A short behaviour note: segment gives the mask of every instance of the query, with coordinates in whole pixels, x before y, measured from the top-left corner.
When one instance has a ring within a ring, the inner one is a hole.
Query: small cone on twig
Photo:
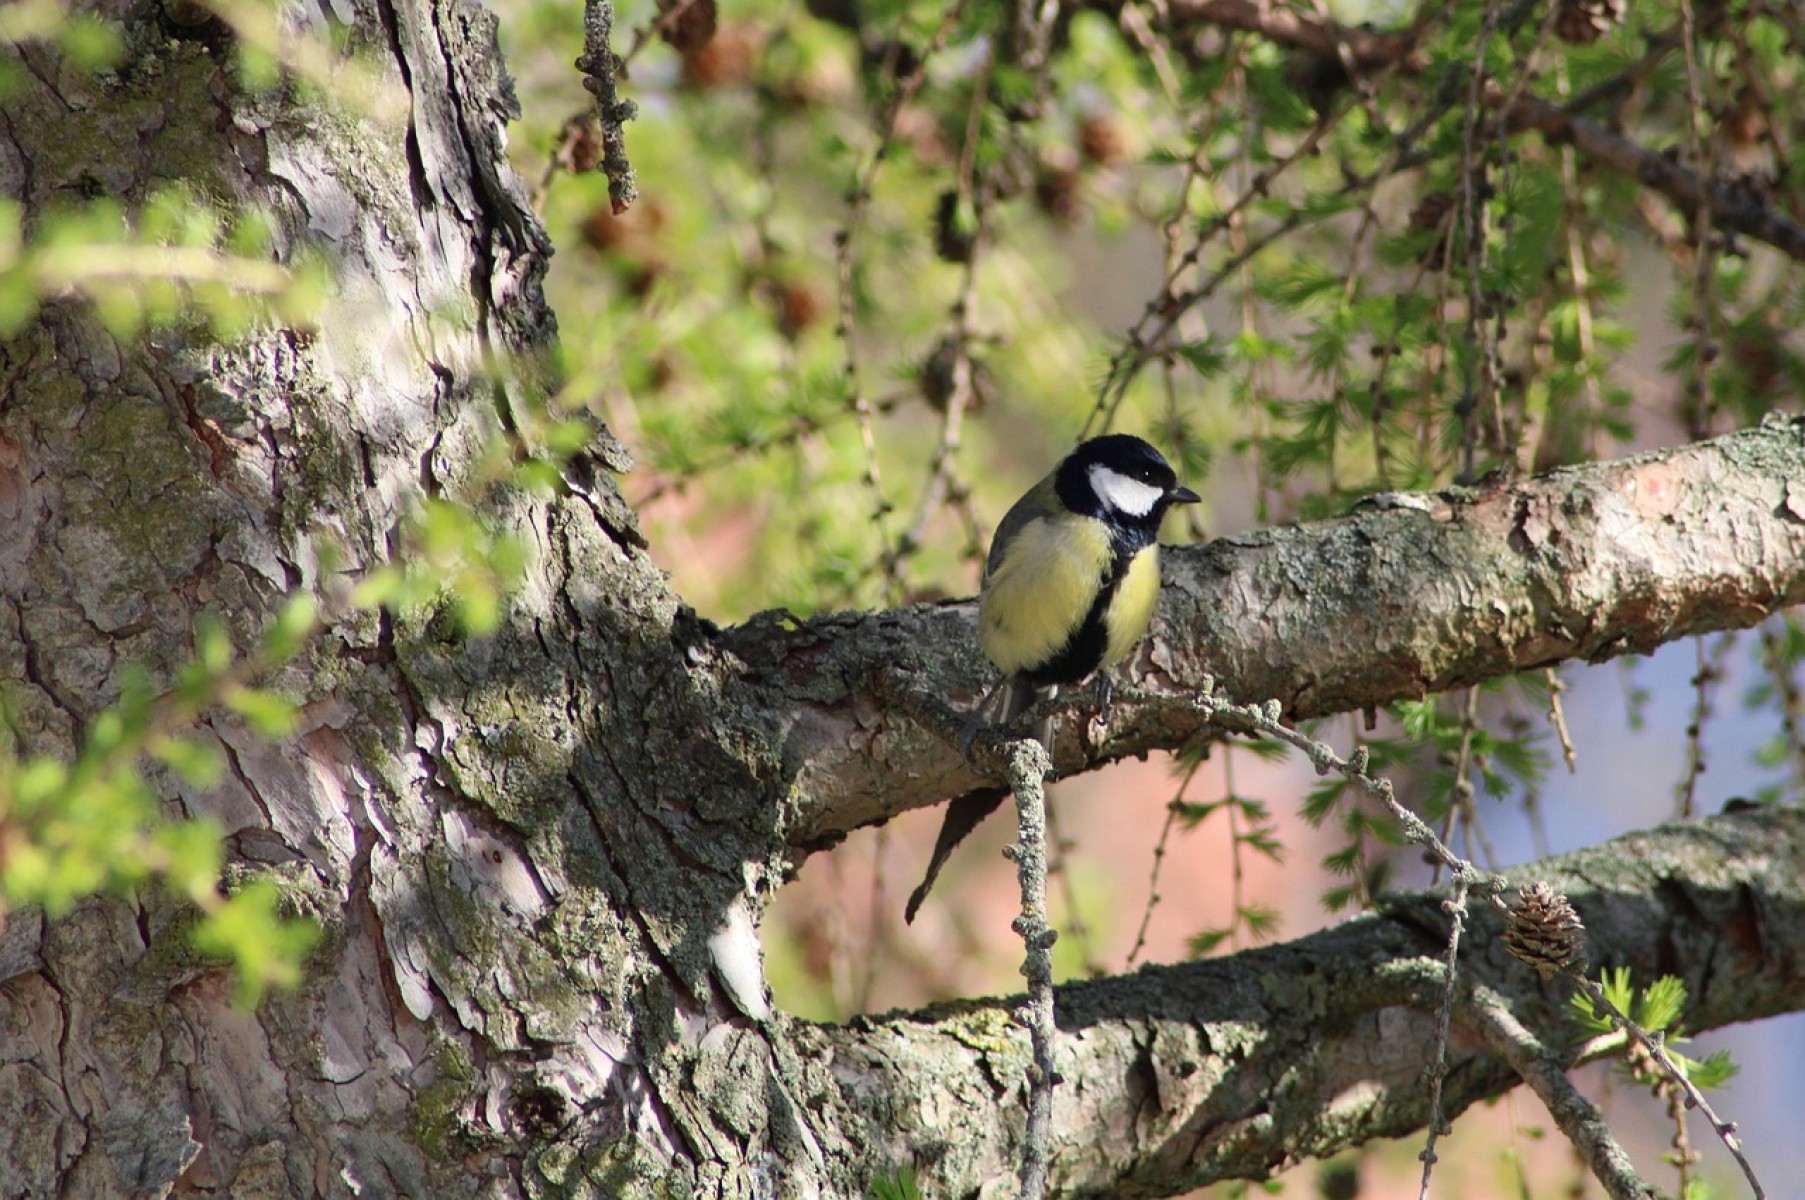
[[[1557,0],[1554,22],[1554,34],[1566,43],[1577,45],[1591,45],[1623,20],[1624,13],[1624,0]]]
[[[1504,942],[1506,949],[1516,958],[1537,970],[1545,981],[1558,971],[1584,959],[1584,929],[1579,917],[1567,898],[1540,881],[1521,890],[1508,918]]]

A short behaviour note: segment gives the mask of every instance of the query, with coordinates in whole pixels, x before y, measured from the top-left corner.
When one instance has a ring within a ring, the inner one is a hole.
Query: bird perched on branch
[[[1172,505],[1198,502],[1201,497],[1181,484],[1160,451],[1138,437],[1115,433],[1083,442],[1015,503],[999,525],[986,563],[979,607],[980,645],[1004,678],[980,703],[963,739],[967,746],[982,723],[1007,724],[1065,685],[1078,683],[1124,659],[1149,627],[1160,586],[1157,537],[1164,515]],[[952,802],[924,880],[908,901],[904,918],[911,921],[952,849],[1003,800],[1003,789],[983,789]],[[1043,728],[1041,741],[1050,743],[1050,730]],[[1106,697],[1109,677],[1099,676]]]

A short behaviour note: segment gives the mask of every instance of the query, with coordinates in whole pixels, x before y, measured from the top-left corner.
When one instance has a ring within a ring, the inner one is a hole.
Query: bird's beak
[[[1172,489],[1166,493],[1166,499],[1171,503],[1179,504],[1200,503],[1202,498],[1196,493],[1187,487],[1179,486]]]

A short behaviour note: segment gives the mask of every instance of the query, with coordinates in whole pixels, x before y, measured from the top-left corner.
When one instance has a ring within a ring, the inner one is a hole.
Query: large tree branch
[[[1052,1188],[1064,1194],[1172,1195],[1224,1178],[1264,1178],[1283,1166],[1375,1138],[1410,1135],[1428,1121],[1428,1090],[1423,1081],[1443,974],[1439,958],[1446,919],[1436,897],[1412,896],[1387,910],[1279,947],[1061,988]],[[1638,986],[1674,974],[1689,990],[1685,1027],[1698,1031],[1805,1007],[1805,811],[1759,810],[1640,833],[1511,873],[1516,880],[1546,879],[1569,894],[1589,926],[1593,970],[1628,965]],[[1020,1150],[1028,1044],[1004,1000],[988,1000],[838,1027],[799,1027],[796,1048],[815,1063],[807,1101],[853,1141],[888,1148],[894,1162],[921,1170],[926,1195],[970,1195],[988,1180],[1009,1177]],[[1461,961],[1462,978],[1507,999],[1515,1018],[1544,1045],[1570,1055],[1579,1037],[1565,1017],[1569,985],[1541,980],[1502,950],[1495,914],[1475,913]],[[1444,1098],[1454,1112],[1515,1085],[1516,1073],[1457,1015]]]
[[[1628,175],[1667,198],[1689,218],[1702,204],[1709,207],[1713,227],[1767,243],[1796,260],[1805,261],[1805,227],[1750,195],[1701,178],[1696,171],[1595,121],[1522,91],[1503,118],[1508,129],[1539,131],[1552,142],[1570,144],[1593,165]],[[1426,66],[1416,30],[1385,32],[1343,25],[1312,14],[1248,0],[1175,0],[1164,8],[1169,26],[1180,33],[1210,26],[1254,33],[1278,45],[1345,62],[1357,70],[1376,70],[1394,65],[1405,74],[1417,74]],[[1495,110],[1509,99],[1508,89],[1493,83],[1483,91],[1485,105]],[[1105,10],[1120,10],[1120,0],[1101,0]]]
[[[1253,33],[1277,45],[1335,59],[1345,50],[1353,66],[1363,69],[1377,69],[1396,65],[1414,74],[1424,67],[1417,30],[1379,31],[1366,27],[1346,26],[1315,14],[1248,0],[1174,0],[1163,7],[1168,27],[1182,33],[1209,26]],[[1103,7],[1118,11],[1122,5],[1105,0]]]
[[[1591,163],[1630,176],[1668,198],[1689,219],[1702,205],[1708,207],[1714,228],[1739,233],[1772,246],[1793,259],[1805,262],[1805,228],[1748,192],[1708,181],[1675,159],[1648,148],[1607,128],[1601,123],[1531,95],[1518,95],[1505,119],[1512,130],[1535,129],[1555,144],[1568,143]],[[1494,83],[1485,92],[1489,104],[1503,104],[1505,91]]]
[[[1599,661],[1708,631],[1751,626],[1778,609],[1805,601],[1805,420],[1794,418],[1678,449],[1555,471],[1508,485],[1399,498],[1392,507],[1366,506],[1342,518],[1230,537],[1167,552],[1165,588],[1154,632],[1126,665],[1127,674],[1159,695],[1143,702],[1118,703],[1106,734],[1092,738],[1076,705],[1062,715],[1056,743],[1059,770],[1067,775],[1125,756],[1181,745],[1206,731],[1186,694],[1211,675],[1237,700],[1278,699],[1293,720],[1368,708],[1569,660]],[[944,698],[973,695],[991,676],[974,644],[970,601],[806,621],[766,617],[725,633],[719,644],[739,657],[748,699],[783,741],[788,803],[779,818],[786,837],[804,846],[985,785],[948,742],[962,717]]]

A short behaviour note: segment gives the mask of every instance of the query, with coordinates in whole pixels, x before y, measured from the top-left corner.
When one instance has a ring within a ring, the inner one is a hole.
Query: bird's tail
[[[911,924],[922,903],[928,895],[942,868],[957,845],[1000,805],[1009,792],[1005,788],[988,787],[957,797],[950,803],[929,864],[922,881],[911,895],[905,907],[905,923]]]
[[[960,842],[1010,794],[1007,788],[986,787],[954,799],[950,804],[923,880],[910,897],[905,908],[905,922],[911,923],[948,858]],[[961,737],[961,750],[968,750],[972,736],[987,723],[992,726],[1007,725],[1055,692],[1055,688],[1037,687],[1018,674],[1006,678],[982,699]],[[1037,739],[1052,754],[1052,718],[1048,717],[1037,732]]]

